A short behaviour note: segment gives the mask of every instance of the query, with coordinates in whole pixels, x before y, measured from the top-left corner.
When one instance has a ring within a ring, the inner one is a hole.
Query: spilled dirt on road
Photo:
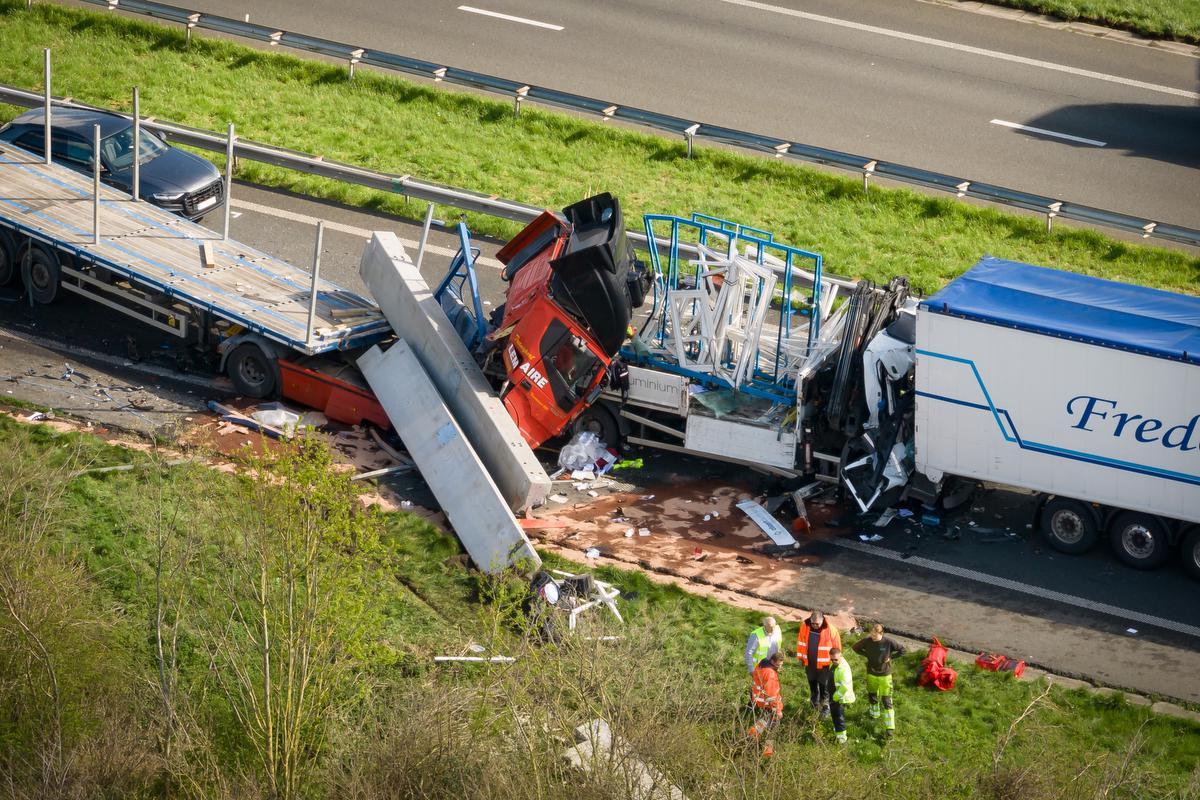
[[[542,509],[538,516],[563,527],[537,527],[526,532],[542,546],[557,552],[585,553],[594,547],[603,559],[686,580],[690,592],[703,586],[791,608],[791,616],[801,618],[806,569],[820,565],[823,559],[800,548],[780,558],[763,552],[772,543],[736,505],[744,500],[765,501],[749,482],[698,480],[693,482],[652,485],[638,491],[617,491],[593,498],[582,492],[573,492],[567,503]],[[819,502],[808,505],[811,534],[795,534],[801,543],[840,535],[827,524],[841,513],[840,507]],[[841,608],[828,610],[844,630],[855,625],[851,603]],[[775,515],[790,529],[791,519]]]

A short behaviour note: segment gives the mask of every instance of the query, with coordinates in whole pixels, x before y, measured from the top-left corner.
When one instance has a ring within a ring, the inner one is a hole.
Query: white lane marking
[[[994,119],[989,122],[996,125],[1018,130],[1030,132],[1062,139],[1098,147],[1106,147],[1106,142],[1096,140],[1053,131],[998,119]]]
[[[233,207],[292,221],[316,226],[318,218],[307,215],[274,208],[248,201],[235,199],[231,202]],[[359,227],[325,220],[325,228],[370,240],[373,232]],[[452,258],[457,254],[457,249],[442,247],[427,242],[426,251],[441,256]],[[500,269],[505,265],[493,258],[482,256],[476,259],[476,264]],[[401,238],[401,243],[407,248],[414,250],[418,247],[418,242]]]
[[[751,0],[718,0],[724,3],[783,15],[927,45],[1035,67],[1195,100],[1200,100],[1200,93],[1045,61],[904,32],[772,5]]]
[[[909,564],[979,582],[995,587],[1017,592],[1115,617],[1122,620],[1138,622],[1200,638],[1200,628],[1171,620],[1030,585],[960,567],[915,556],[904,558],[902,554],[892,550],[845,539],[830,539],[822,541],[844,548]]]
[[[556,31],[560,31],[564,29],[562,26],[530,19],[501,13],[464,5],[460,5],[457,10],[524,24]]]

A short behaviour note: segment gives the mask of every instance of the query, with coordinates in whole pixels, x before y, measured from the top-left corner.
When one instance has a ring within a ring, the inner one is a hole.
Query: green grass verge
[[[947,694],[912,686],[922,653],[905,654],[897,668],[899,734],[888,743],[866,717],[864,700],[849,708],[851,745],[842,752],[829,743],[828,723],[818,723],[806,712],[803,674],[790,659],[782,674],[787,711],[769,781],[758,770],[756,753],[746,751],[738,710],[748,689],[740,652],[755,616],[624,570],[604,568],[597,573],[621,588],[627,627],[618,630],[636,643],[607,665],[603,653],[573,666],[571,650],[527,646],[512,626],[523,583],[481,581],[450,560],[458,543],[408,514],[377,515],[382,547],[363,557],[366,580],[345,583],[326,601],[353,610],[360,635],[341,680],[354,682],[360,703],[338,707],[299,796],[542,797],[544,792],[506,786],[512,766],[474,764],[484,753],[503,753],[513,740],[504,721],[534,719],[554,707],[568,730],[601,707],[611,713],[659,713],[639,744],[695,798],[731,797],[730,775],[738,776],[738,798],[787,796],[810,781],[814,770],[867,798],[1101,796],[1151,798],[1183,797],[1200,787],[1200,728],[1126,704],[1120,697],[1058,691],[1008,737],[1010,726],[1043,687],[961,665],[958,685]],[[230,561],[253,560],[254,552],[239,548],[237,532],[261,511],[238,478],[195,465],[161,469],[146,455],[124,452],[88,435],[59,433],[0,417],[0,448],[53,469],[63,464],[134,462],[147,468],[70,478],[57,517],[55,553],[82,566],[91,590],[77,589],[79,606],[90,602],[98,622],[57,619],[55,631],[106,630],[103,665],[60,661],[58,678],[63,687],[88,686],[84,669],[101,669],[137,699],[137,687],[157,686],[153,637],[155,529],[197,543],[170,584],[185,590],[176,693],[190,702],[191,761],[175,762],[159,752],[138,759],[138,771],[162,762],[161,770],[135,782],[120,758],[104,777],[128,796],[259,796],[237,782],[237,770],[250,761],[201,641],[211,607],[221,607]],[[447,758],[419,760],[406,772],[412,739],[442,742],[459,726],[469,733],[469,756],[463,753],[462,769],[495,768],[494,786],[461,788]],[[457,652],[470,640],[488,644],[490,652],[522,653],[519,665],[505,673],[479,669],[439,670],[430,664],[432,655]],[[23,573],[1,573],[0,592],[42,573],[6,547],[22,533],[0,529],[0,567],[23,562]],[[146,748],[156,740],[156,705],[142,698],[125,725]],[[16,663],[0,656],[0,681],[25,680],[36,690],[43,678],[35,659]],[[0,764],[23,745],[20,727],[0,717]],[[80,689],[70,710],[81,735],[95,736],[86,709],[98,700]],[[219,757],[215,776],[203,773],[197,742],[211,742]],[[371,764],[346,767],[376,745],[387,778],[372,777]],[[552,758],[546,775],[575,789],[574,777],[557,772]],[[0,642],[14,631],[0,608]],[[429,711],[444,702],[460,705],[457,713]],[[850,654],[862,690],[863,663]],[[60,599],[73,591],[60,582],[55,590]],[[548,737],[551,754],[564,747]]]
[[[987,2],[1036,12],[1070,21],[1084,21],[1129,31],[1153,38],[1167,39],[1200,44],[1200,0],[987,0]]]
[[[829,271],[882,282],[906,274],[919,291],[930,293],[987,254],[1182,292],[1200,293],[1200,258],[1159,248],[1122,243],[1094,231],[1059,228],[1048,234],[1042,219],[1016,216],[904,190],[873,189],[865,196],[858,181],[773,160],[702,147],[688,160],[683,143],[528,107],[514,120],[510,103],[424,87],[362,69],[351,83],[342,68],[197,37],[188,48],[180,30],[41,3],[27,13],[24,3],[5,0],[0,5],[0,81],[33,89],[41,85],[42,47],[53,49],[55,90],[94,104],[129,109],[131,86],[140,86],[143,113],[220,131],[232,120],[241,136],[393,173],[409,174],[555,209],[598,191],[611,191],[621,199],[631,226],[646,212],[684,214],[699,211],[773,231],[779,240],[823,253]],[[245,179],[415,218],[421,205],[389,195],[244,161],[239,174]],[[501,237],[512,236],[517,226],[499,219],[470,216],[472,230]],[[0,108],[12,117],[19,109]]]

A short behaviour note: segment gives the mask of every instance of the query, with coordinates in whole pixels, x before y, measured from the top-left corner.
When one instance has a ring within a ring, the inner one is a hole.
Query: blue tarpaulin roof
[[[1200,364],[1200,298],[985,256],[972,268],[920,304],[924,310],[1166,358]]]

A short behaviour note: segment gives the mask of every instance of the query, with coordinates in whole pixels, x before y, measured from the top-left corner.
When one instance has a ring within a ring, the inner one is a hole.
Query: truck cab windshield
[[[572,410],[593,379],[599,360],[590,350],[585,340],[571,333],[565,324],[556,319],[550,322],[540,344],[540,353],[542,360],[542,368],[548,380],[557,405],[564,411]]]

